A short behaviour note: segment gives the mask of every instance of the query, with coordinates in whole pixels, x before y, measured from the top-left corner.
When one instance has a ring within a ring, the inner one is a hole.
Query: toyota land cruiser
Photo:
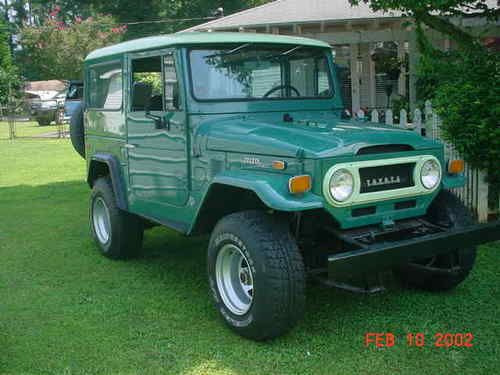
[[[446,160],[442,145],[410,131],[345,118],[334,59],[329,45],[320,41],[286,36],[237,33],[186,33],[133,40],[94,51],[85,59],[84,104],[72,117],[71,134],[75,149],[86,158],[88,168],[87,181],[91,188],[90,207],[91,232],[102,254],[115,260],[135,256],[141,248],[144,230],[154,222],[188,235],[210,234],[207,262],[209,284],[216,307],[225,322],[239,334],[259,341],[286,333],[304,314],[306,275],[332,285],[361,289],[352,279],[366,280],[384,270],[391,270],[407,286],[436,291],[448,290],[463,282],[473,267],[478,244],[500,238],[499,222],[477,225],[451,189],[464,185],[463,164],[460,160]]]

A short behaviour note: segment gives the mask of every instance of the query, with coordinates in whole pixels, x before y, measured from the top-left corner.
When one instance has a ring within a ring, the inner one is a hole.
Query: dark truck
[[[188,235],[210,234],[207,257],[208,280],[216,307],[225,322],[240,335],[258,340],[276,337],[292,328],[304,313],[306,275],[329,284],[359,291],[356,279],[367,280],[384,270],[391,270],[406,285],[432,291],[449,290],[464,281],[474,266],[477,244],[500,239],[500,222],[476,225],[467,209],[450,190],[464,185],[463,161],[445,159],[443,145],[409,131],[344,118],[335,64],[329,45],[319,41],[294,37],[241,33],[185,33],[129,41],[92,52],[85,60],[84,105],[72,117],[71,132],[74,147],[87,160],[87,181],[92,190],[90,201],[91,232],[102,254],[113,259],[126,259],[140,252],[145,228],[160,224]]]

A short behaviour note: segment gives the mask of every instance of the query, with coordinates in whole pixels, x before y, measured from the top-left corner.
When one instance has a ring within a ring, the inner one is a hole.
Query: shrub
[[[435,51],[424,55],[420,68],[420,74],[426,76],[422,90],[427,92],[425,96],[432,99],[433,105],[442,120],[442,128],[445,139],[453,143],[456,148],[473,167],[487,171],[488,181],[497,195],[500,190],[500,105],[498,99],[500,95],[500,57],[498,53],[478,46],[470,50],[458,50],[453,52],[445,53]]]

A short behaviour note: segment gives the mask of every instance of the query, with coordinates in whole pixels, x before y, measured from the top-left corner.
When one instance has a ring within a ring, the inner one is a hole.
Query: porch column
[[[353,114],[357,112],[360,108],[360,77],[358,71],[357,57],[359,50],[359,44],[350,44],[350,62],[351,84],[352,108]]]
[[[368,56],[369,74],[369,104],[371,108],[375,108],[376,106],[376,68],[375,63],[371,57],[371,53],[373,45],[374,44],[369,44]]]
[[[419,54],[416,37],[416,33],[414,30],[410,33],[409,44],[409,99],[410,109],[413,113],[414,109],[415,111],[417,98],[416,91],[416,83],[417,79],[416,74],[417,66],[419,58]]]
[[[406,67],[402,66],[398,81],[398,94],[402,96],[406,96]],[[399,40],[397,46],[397,53],[398,59],[400,62],[404,61],[405,55],[405,50],[404,41]]]

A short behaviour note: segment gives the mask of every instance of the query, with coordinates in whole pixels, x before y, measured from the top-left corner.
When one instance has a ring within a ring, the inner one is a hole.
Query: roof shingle
[[[185,31],[204,30],[212,29],[216,30],[233,29],[239,27],[244,27],[314,22],[325,21],[340,21],[361,19],[388,18],[401,17],[401,12],[392,12],[372,11],[367,4],[361,3],[357,6],[351,6],[348,0],[278,0],[269,3],[202,24],[191,28]]]

